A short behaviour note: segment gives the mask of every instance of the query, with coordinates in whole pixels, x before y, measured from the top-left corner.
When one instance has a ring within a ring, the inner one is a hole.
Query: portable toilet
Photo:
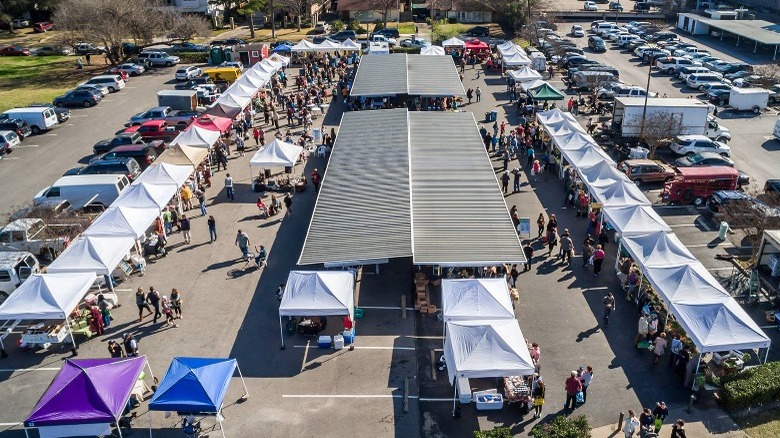
[[[224,61],[223,52],[223,48],[220,46],[211,46],[210,50],[209,59],[209,65],[219,65]]]

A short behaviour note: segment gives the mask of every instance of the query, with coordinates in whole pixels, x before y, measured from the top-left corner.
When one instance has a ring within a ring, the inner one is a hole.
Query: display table
[[[530,389],[525,380],[522,376],[511,376],[507,377],[504,377],[504,395],[509,403],[520,402],[527,403],[530,399]]]
[[[497,393],[497,390],[491,389],[492,390],[481,391],[473,393],[473,399],[475,402],[477,410],[499,410],[503,408],[503,399],[502,395]]]
[[[31,346],[38,345],[45,348],[52,344],[63,343],[66,339],[70,341],[69,331],[64,323],[56,325],[46,325],[41,323],[30,327],[26,331],[21,334],[22,343]]]

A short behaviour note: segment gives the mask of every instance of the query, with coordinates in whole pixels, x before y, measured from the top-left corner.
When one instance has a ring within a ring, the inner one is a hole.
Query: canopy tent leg
[[[458,378],[456,377],[454,381],[454,385],[455,389],[454,390],[453,403],[452,416],[455,417],[456,407],[457,398],[458,394]]]
[[[697,364],[696,369],[694,373],[692,387],[693,390],[696,384],[696,373],[697,375],[701,364],[702,355],[700,353],[697,358]]]
[[[117,430],[120,438],[124,437],[123,436],[121,429],[121,425],[120,427],[118,420],[117,423]]]
[[[149,434],[150,438],[152,438],[152,423],[151,414],[151,410],[150,410],[147,412],[149,417]]]
[[[766,353],[764,361],[764,365],[765,364],[768,362],[768,358],[770,349],[770,347],[767,347],[766,349]]]
[[[758,52],[757,51],[758,45],[758,41],[756,41],[755,44],[754,49],[754,53]]]
[[[236,367],[238,371],[242,384],[244,388],[244,394],[241,399],[247,399],[249,395],[248,392],[247,386],[246,386],[244,378],[239,366],[238,367],[238,362],[236,362]]]
[[[281,345],[281,349],[283,350],[285,349],[284,340],[284,336],[282,324],[282,317],[283,316],[279,315],[279,325],[280,329]]]
[[[71,339],[71,342],[73,346],[72,351],[73,356],[78,356],[78,352],[77,350],[78,348],[75,341],[75,337],[72,328],[71,322],[69,317],[66,317],[66,324],[68,327],[69,335]]]
[[[146,364],[146,368],[148,369],[151,379],[152,377],[152,381],[154,384],[154,379],[155,379],[151,368],[147,358]]]
[[[107,274],[105,278],[106,278],[108,286],[108,288],[113,294],[115,291],[113,283],[113,279],[111,273]]]
[[[775,45],[775,49],[773,57],[773,60],[776,60],[777,56],[778,48],[779,45]]]
[[[26,438],[30,438],[29,437],[28,429],[26,427],[24,428],[25,436]]]

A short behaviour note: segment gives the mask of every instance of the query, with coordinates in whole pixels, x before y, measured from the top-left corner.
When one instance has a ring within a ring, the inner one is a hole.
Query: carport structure
[[[319,264],[349,266],[385,263],[388,259],[412,257],[415,264],[454,267],[476,267],[525,262],[525,258],[491,164],[471,113],[433,112],[408,112],[404,109],[394,109],[345,113],[318,197],[298,265]]]
[[[430,56],[415,54],[392,54],[384,56],[366,56],[361,58],[350,93],[354,97],[379,97],[404,95],[426,97],[466,96],[464,89],[452,57],[440,56]]]
[[[777,59],[778,49],[780,46],[780,25],[763,20],[719,20],[707,18],[696,14],[688,13],[680,13],[678,19],[678,28],[693,34],[711,34],[711,29],[716,29],[720,31],[720,39],[723,40],[723,35],[727,32],[737,37],[737,45],[739,45],[741,39],[747,39],[755,42],[754,51],[756,53],[759,45],[774,46],[774,52],[773,59]]]

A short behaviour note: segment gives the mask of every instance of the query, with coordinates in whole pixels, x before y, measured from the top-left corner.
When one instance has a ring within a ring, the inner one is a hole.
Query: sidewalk
[[[691,437],[701,437],[710,436],[724,438],[736,438],[749,437],[744,432],[740,431],[738,427],[724,411],[716,408],[703,410],[694,409],[689,415],[685,407],[675,409],[671,409],[669,414],[658,437],[666,437],[670,436],[671,430],[671,426],[676,419],[683,419],[685,423],[686,436]],[[591,435],[592,438],[623,438],[623,432],[617,430],[617,415],[614,424],[593,429]]]

